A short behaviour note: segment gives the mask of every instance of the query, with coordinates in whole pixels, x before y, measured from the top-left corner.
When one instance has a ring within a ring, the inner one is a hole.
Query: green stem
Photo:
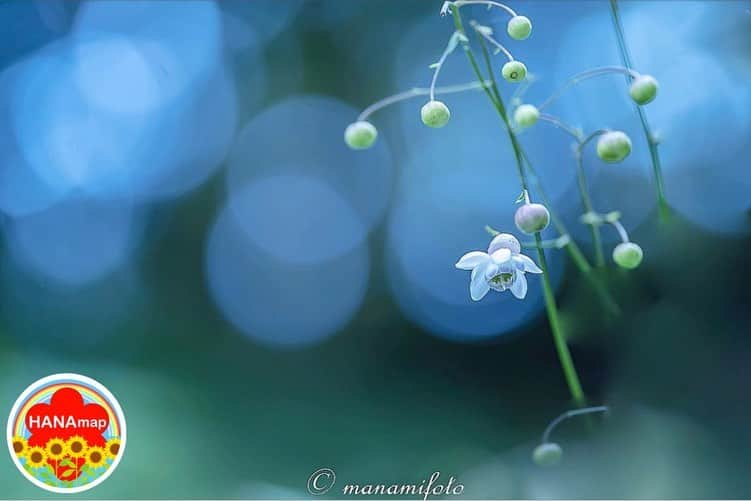
[[[560,321],[550,280],[541,237],[539,232],[534,234],[540,266],[542,270],[542,280],[547,314],[556,347],[565,378],[573,399],[577,406],[585,406],[585,399],[574,364],[567,346]],[[524,167],[524,161],[521,147],[508,119],[507,113],[493,75],[492,68],[490,68],[491,91],[487,93],[502,119],[509,136],[515,156],[522,189],[528,192],[528,185]],[[473,68],[479,81],[485,80],[467,43],[463,43],[464,47]],[[458,8],[453,4],[451,10],[454,20],[456,30],[466,36]],[[481,38],[480,39],[486,64],[490,67],[490,62],[487,48]]]
[[[582,155],[580,151],[576,151],[574,154],[576,160],[577,170],[577,181],[581,200],[585,213],[590,213],[595,212],[591,200],[588,190],[583,164]],[[602,243],[599,226],[597,225],[589,225],[592,237],[595,254],[595,262],[597,267],[603,267],[605,263]]]
[[[550,212],[552,225],[560,235],[570,235],[565,225],[554,210],[553,206],[544,189],[534,168],[519,142],[509,123],[506,111],[495,78],[487,49],[482,38],[478,37],[489,75],[490,91],[486,88],[486,93],[498,112],[507,128],[512,145],[516,154],[520,154],[526,164],[528,173],[525,177],[520,166],[520,176],[526,187],[527,183],[531,184]],[[614,316],[619,316],[621,312],[620,308],[605,285],[592,273],[592,267],[576,242],[572,238],[565,248],[571,259],[593,288],[605,309]],[[485,81],[474,56],[469,47],[466,43],[464,47],[477,77],[481,81]],[[464,33],[460,16],[454,16],[456,29]]]
[[[544,297],[549,321],[559,359],[562,367],[567,384],[575,404],[579,407],[583,407],[587,404],[570,352],[568,348],[558,315],[556,302],[552,286],[550,282],[548,269],[544,250],[541,246],[541,238],[539,233],[535,233],[535,239],[537,246],[538,261],[542,270],[542,280]]]
[[[658,206],[660,218],[664,221],[670,216],[670,209],[665,196],[664,182],[660,158],[658,150],[658,143],[651,129],[645,112],[642,106],[636,105],[637,111],[648,146],[650,154],[657,195]],[[610,7],[612,20],[622,63],[629,70],[633,69],[630,56],[626,42],[618,6],[617,0],[610,0]],[[626,80],[629,84],[631,77],[627,76]]]

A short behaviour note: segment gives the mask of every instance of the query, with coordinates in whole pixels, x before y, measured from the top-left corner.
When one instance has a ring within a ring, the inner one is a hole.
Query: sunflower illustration
[[[105,450],[101,447],[95,446],[90,446],[86,454],[86,459],[89,466],[93,468],[97,468],[102,466],[106,464],[107,455]]]
[[[36,446],[33,447],[29,448],[26,455],[27,463],[30,467],[34,468],[38,468],[47,465],[47,456],[45,451],[43,448]]]
[[[47,443],[45,447],[45,451],[48,458],[54,461],[58,461],[62,459],[67,453],[66,448],[66,442],[59,438],[51,438]]]
[[[20,436],[14,436],[12,440],[12,446],[14,451],[17,456],[24,456],[27,452],[29,448],[28,443],[26,439]]]
[[[108,457],[115,458],[118,454],[120,450],[121,446],[121,440],[118,438],[112,438],[108,440],[105,446],[105,449]]]
[[[73,458],[83,457],[86,453],[88,449],[88,444],[86,440],[82,437],[78,435],[74,435],[65,442],[67,454]]]

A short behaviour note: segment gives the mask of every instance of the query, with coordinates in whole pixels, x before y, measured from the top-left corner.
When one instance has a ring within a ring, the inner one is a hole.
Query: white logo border
[[[127,435],[127,427],[124,413],[118,401],[112,393],[98,381],[82,375],[70,373],[61,373],[48,376],[38,380],[27,387],[16,400],[10,412],[7,425],[7,437],[8,449],[14,464],[27,480],[43,490],[59,494],[77,494],[91,489],[102,483],[115,471],[123,457],[126,445]],[[65,488],[48,485],[34,477],[25,470],[17,457],[12,445],[13,433],[13,420],[19,411],[21,406],[26,399],[41,386],[44,386],[59,380],[72,380],[92,387],[110,402],[120,422],[120,439],[121,443],[120,450],[110,467],[99,477],[87,484],[70,488]]]

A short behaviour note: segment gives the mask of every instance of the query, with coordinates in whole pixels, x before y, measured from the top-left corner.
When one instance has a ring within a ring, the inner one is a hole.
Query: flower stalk
[[[565,379],[575,404],[580,407],[584,406],[586,402],[579,378],[566,342],[549,276],[549,272],[540,234],[537,231],[534,235],[539,266],[542,271],[542,282],[547,314],[559,359],[563,370]],[[486,92],[503,121],[513,148],[520,181],[523,191],[528,192],[528,185],[524,167],[524,159],[521,147],[511,125],[491,68],[490,74],[491,86]],[[467,41],[462,41],[465,52],[479,82],[485,80]],[[453,18],[456,31],[465,35],[463,23],[457,6],[452,4],[450,10]],[[478,36],[483,52],[483,56],[487,65],[490,66],[490,60],[487,48],[482,37]]]
[[[666,200],[663,176],[660,157],[658,149],[658,141],[655,135],[652,131],[645,112],[642,106],[637,106],[637,111],[648,146],[650,154],[656,190],[659,214],[662,221],[666,221],[670,214],[670,208]],[[622,63],[629,71],[632,67],[631,58],[628,49],[620,16],[619,8],[617,0],[610,0],[610,7],[611,17],[617,41],[619,51]],[[626,76],[626,81],[630,84],[633,76]]]

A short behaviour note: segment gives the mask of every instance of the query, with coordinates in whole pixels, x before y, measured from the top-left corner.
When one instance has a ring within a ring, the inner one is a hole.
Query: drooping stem
[[[430,94],[430,88],[413,88],[408,90],[382,99],[372,104],[362,111],[358,117],[358,121],[367,120],[368,117],[379,110],[399,102],[420,96],[425,96]],[[434,90],[435,95],[458,93],[473,90],[477,90],[489,87],[490,83],[489,81],[482,82],[474,81],[469,83],[442,87],[436,87]]]
[[[609,66],[605,67],[600,67],[585,71],[575,75],[568,80],[539,106],[538,109],[541,110],[549,106],[563,95],[570,88],[583,81],[588,79],[610,74],[622,74],[629,78],[637,78],[640,74],[628,67],[614,66]]]
[[[579,144],[585,139],[581,131],[570,126],[559,119],[551,115],[544,113],[540,113],[539,118],[540,120],[551,124],[560,129],[568,134]]]
[[[499,52],[503,52],[506,57],[509,61],[513,61],[514,59],[513,55],[500,43],[492,36],[491,32],[488,27],[482,26],[474,21],[470,21],[470,24],[478,35],[483,37],[487,41],[497,49],[496,55]]]
[[[658,142],[650,127],[644,107],[637,105],[636,108],[649,149],[656,189],[656,193],[660,217],[664,222],[670,216],[670,208],[666,200],[663,176],[658,148]],[[622,63],[626,68],[631,69],[632,65],[631,59],[626,42],[622,24],[617,0],[610,0],[610,4],[611,16]],[[630,86],[630,77],[626,76],[626,81]]]
[[[577,146],[574,152],[577,174],[577,183],[583,208],[585,213],[595,213],[589,192],[583,164],[582,150],[587,143],[595,137],[604,133],[604,130],[600,130],[586,137],[578,130],[575,129],[554,116],[542,113],[540,116],[540,120],[550,123],[572,136],[577,141]],[[604,253],[602,243],[599,226],[597,225],[589,225],[595,254],[595,260],[596,266],[601,267],[605,265]]]
[[[548,443],[550,439],[550,436],[555,427],[563,421],[576,416],[594,413],[605,413],[609,412],[609,408],[606,406],[596,406],[594,407],[589,407],[575,410],[571,410],[563,413],[550,422],[543,433],[541,443]]]
[[[620,308],[605,285],[593,274],[591,265],[575,241],[570,239],[569,244],[564,247],[571,259],[592,287],[606,311],[615,316],[621,315]],[[526,179],[534,188],[550,212],[551,222],[560,236],[570,234],[562,220],[553,209],[553,206],[531,162],[512,131],[508,131],[515,153],[520,153],[524,161],[527,173]],[[497,86],[487,50],[481,41],[485,63],[488,68],[490,86],[483,87],[489,99],[505,124],[509,123],[507,114]],[[462,45],[478,81],[486,81],[474,55],[468,43],[464,41]],[[464,33],[463,23],[460,16],[452,11],[455,27],[458,32]]]
[[[614,226],[618,233],[623,243],[628,243],[630,240],[627,232],[625,228],[620,221],[616,220],[611,220],[607,221]]]
[[[569,390],[576,405],[580,407],[585,404],[585,397],[571,356],[568,348],[559,318],[558,311],[551,283],[541,237],[539,231],[535,235],[538,258],[542,274],[543,290],[548,318],[559,358]],[[521,146],[518,141],[508,118],[504,104],[493,75],[493,71],[490,71],[492,101],[503,121],[513,148],[522,190],[528,191],[528,185],[524,167],[524,163]],[[465,50],[479,81],[485,81],[467,43],[464,42]],[[452,6],[451,10],[457,32],[465,33],[459,10],[456,6]],[[489,57],[487,49],[481,37],[479,37],[486,63],[489,65]]]
[[[577,181],[582,205],[585,213],[590,213],[595,211],[589,194],[583,162],[582,153],[579,147],[574,153],[577,170]],[[599,225],[589,225],[595,254],[595,262],[597,267],[603,267],[605,262]]]
[[[535,240],[537,247],[538,261],[543,272],[542,277],[543,291],[548,318],[553,336],[555,345],[568,387],[574,402],[578,407],[582,407],[587,403],[570,352],[568,348],[558,314],[556,302],[549,276],[548,268],[544,250],[541,245],[541,237],[538,231],[535,235]]]
[[[595,292],[603,307],[611,314],[617,316],[621,314],[621,310],[608,289],[598,277],[592,273],[592,267],[575,241],[571,238],[569,243],[565,248],[569,256],[579,269],[592,288]],[[529,183],[535,188],[535,192],[539,195],[545,205],[549,208],[551,216],[551,223],[556,230],[561,235],[565,235],[569,234],[568,230],[565,224],[557,215],[554,211],[550,210],[551,202],[539,180],[536,170],[523,149],[522,152],[528,174]]]
[[[445,49],[437,63],[435,63],[433,76],[431,82],[429,91],[430,101],[434,101],[435,95],[435,89],[437,81],[438,76],[446,59],[454,50],[457,44],[459,35],[458,33],[454,33],[447,44]]]

